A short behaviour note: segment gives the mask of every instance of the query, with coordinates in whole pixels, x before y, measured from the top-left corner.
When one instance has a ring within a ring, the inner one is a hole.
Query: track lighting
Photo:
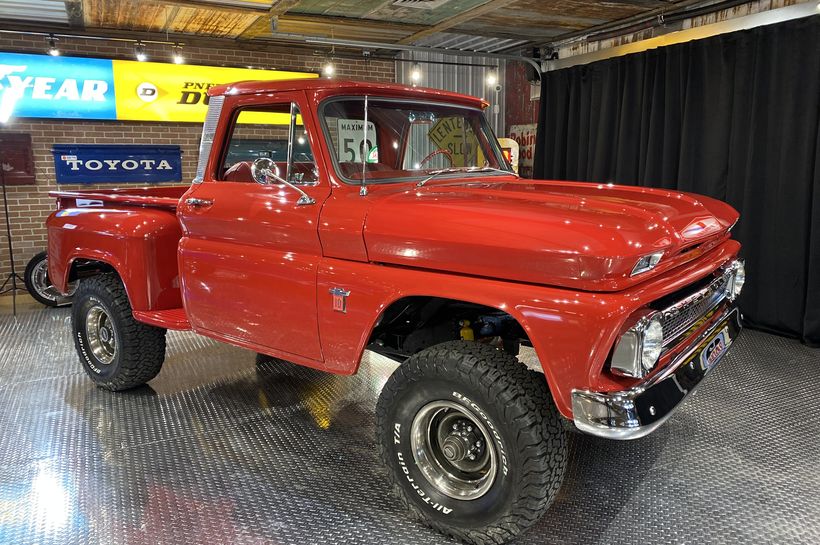
[[[322,69],[322,72],[324,76],[328,78],[332,78],[335,72],[335,67],[331,59],[324,64],[324,65]]]
[[[58,39],[51,33],[47,38],[48,49],[47,50],[48,54],[52,56],[60,56],[60,51],[57,46]]]
[[[410,73],[410,77],[412,82],[414,86],[420,82],[422,75],[421,67],[419,63],[413,63]]]
[[[179,44],[175,44],[172,48],[172,56],[174,64],[183,64],[185,61],[182,51],[182,46]]]
[[[142,62],[147,60],[147,56],[145,52],[145,48],[144,44],[140,41],[135,43],[135,56],[138,61]]]

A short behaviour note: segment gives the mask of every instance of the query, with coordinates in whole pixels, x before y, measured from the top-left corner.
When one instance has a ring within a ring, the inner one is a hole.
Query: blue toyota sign
[[[0,110],[7,110],[18,117],[106,119],[116,119],[116,107],[112,61],[103,59],[60,57],[28,54],[0,53]]]
[[[181,157],[181,150],[179,146],[171,145],[139,145],[55,144],[52,150],[54,158],[57,184],[138,183],[178,182],[182,180]]]

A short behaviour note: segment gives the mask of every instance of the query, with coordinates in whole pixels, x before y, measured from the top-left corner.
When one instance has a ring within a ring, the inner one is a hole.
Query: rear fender
[[[65,292],[74,266],[84,260],[100,262],[112,266],[122,279],[134,311],[161,310],[181,307],[177,259],[177,248],[181,230],[175,215],[169,210],[143,208],[68,208],[53,212],[47,220],[49,277],[60,291]]]

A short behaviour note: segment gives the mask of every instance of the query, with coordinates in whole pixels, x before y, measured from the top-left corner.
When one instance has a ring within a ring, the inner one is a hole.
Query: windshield
[[[344,181],[355,184],[392,182],[422,179],[437,173],[443,175],[473,173],[480,169],[485,173],[499,173],[497,169],[510,170],[501,154],[498,143],[487,123],[481,110],[453,105],[370,97],[352,97],[326,102],[320,113],[337,172]]]

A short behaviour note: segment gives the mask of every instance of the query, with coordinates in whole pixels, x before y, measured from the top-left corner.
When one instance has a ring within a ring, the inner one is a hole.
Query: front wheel
[[[473,544],[501,544],[514,538],[539,520],[552,502],[562,482],[566,463],[566,438],[543,376],[529,371],[513,357],[490,346],[474,342],[454,341],[435,346],[418,353],[399,366],[384,387],[376,409],[379,450],[395,492],[413,517],[444,533]]]
[[[72,310],[72,324],[75,347],[86,372],[97,385],[106,389],[118,391],[136,387],[149,381],[159,373],[165,357],[166,341],[166,330],[138,322],[134,319],[126,291],[118,277],[112,274],[104,274],[82,281],[77,289]]]

